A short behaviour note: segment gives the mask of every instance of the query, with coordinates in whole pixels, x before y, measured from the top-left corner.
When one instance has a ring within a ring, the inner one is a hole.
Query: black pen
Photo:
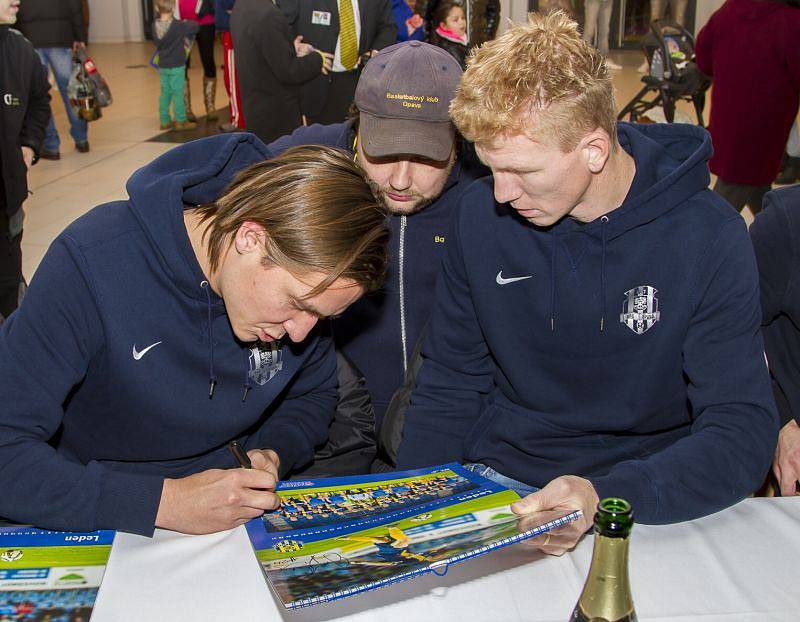
[[[250,460],[247,454],[239,444],[237,440],[232,440],[229,444],[229,448],[238,462],[241,467],[247,469],[252,469],[252,465]]]

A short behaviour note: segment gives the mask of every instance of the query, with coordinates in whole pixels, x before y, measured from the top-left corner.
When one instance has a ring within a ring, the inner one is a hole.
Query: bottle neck
[[[604,620],[610,622],[636,620],[630,587],[628,569],[629,537],[606,537],[596,532],[595,536],[593,557],[588,577],[576,607],[587,620]]]

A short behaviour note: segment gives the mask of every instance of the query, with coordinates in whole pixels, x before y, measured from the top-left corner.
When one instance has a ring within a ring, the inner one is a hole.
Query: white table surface
[[[343,600],[291,612],[285,610],[272,595],[242,527],[232,531],[208,536],[187,536],[158,530],[153,539],[118,533],[91,622],[130,621],[288,621],[333,620],[395,622],[496,622],[566,622],[585,580],[592,553],[592,537],[584,538],[574,551],[559,558],[542,556],[519,544],[451,567],[445,577],[425,576]],[[783,622],[800,619],[800,497],[780,499],[748,499],[727,510],[699,520],[668,526],[635,525],[631,545],[630,570],[633,595],[640,621]]]

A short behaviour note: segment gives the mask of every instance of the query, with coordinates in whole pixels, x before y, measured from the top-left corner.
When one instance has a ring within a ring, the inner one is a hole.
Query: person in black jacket
[[[302,36],[304,41],[318,49],[333,54],[332,70],[328,75],[309,82],[303,86],[301,99],[302,111],[310,124],[316,123],[327,124],[343,122],[353,101],[360,70],[364,60],[379,51],[395,43],[397,36],[397,28],[391,8],[391,0],[351,0],[345,5],[346,13],[342,11],[342,5],[335,0],[280,0],[280,7],[289,20],[294,36]],[[353,28],[348,38],[347,20]]]
[[[435,45],[445,50],[456,58],[462,68],[466,69],[466,58],[468,42],[466,34],[466,19],[464,11],[460,3],[449,0],[440,3],[435,18],[437,25],[436,29],[431,33],[430,42]]]
[[[501,9],[499,0],[464,0],[462,4],[465,10],[467,21],[467,37],[470,47],[476,47],[495,37],[499,23]],[[422,0],[417,1],[417,10],[425,17],[425,31],[429,39],[438,26],[436,16],[441,0],[427,0],[422,8]]]
[[[231,15],[230,24],[231,34],[236,51],[237,70],[242,96],[246,128],[267,143],[291,131],[302,124],[300,108],[300,86],[322,74],[326,74],[331,66],[332,55],[314,49],[297,38],[293,40],[287,19],[270,0],[238,0]]]
[[[781,427],[772,469],[783,497],[797,494],[800,481],[800,372],[800,296],[796,285],[800,276],[800,184],[770,192],[765,197],[765,209],[756,218],[749,231],[758,263],[764,344],[781,422]]]
[[[67,86],[71,75],[73,50],[79,46],[83,46],[86,38],[81,0],[25,0],[20,9],[18,19],[18,28],[34,45],[43,65],[52,69],[69,119],[71,128],[70,132],[78,151],[84,153],[89,152],[88,131],[87,122],[75,114],[69,104]],[[45,159],[60,160],[60,139],[52,115],[47,129],[41,157]]]
[[[0,0],[0,102],[0,322],[16,309],[22,289],[21,246],[23,215],[22,205],[28,194],[27,171],[38,158],[50,114],[49,103],[49,84],[44,70],[31,44],[17,31],[9,27],[15,22],[20,0]]]

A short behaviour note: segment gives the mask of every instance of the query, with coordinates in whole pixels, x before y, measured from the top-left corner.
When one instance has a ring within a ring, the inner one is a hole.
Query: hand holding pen
[[[276,451],[269,449],[257,449],[246,452],[236,439],[229,443],[229,447],[241,468],[248,469],[255,469],[265,471],[269,473],[274,477],[276,482],[279,480],[279,471],[280,461]]]
[[[192,534],[204,534],[233,528],[280,506],[280,498],[274,493],[278,478],[279,459],[275,451],[258,449],[247,452],[236,442],[229,445],[242,469],[211,469],[178,479],[165,478],[156,518],[156,527]]]

